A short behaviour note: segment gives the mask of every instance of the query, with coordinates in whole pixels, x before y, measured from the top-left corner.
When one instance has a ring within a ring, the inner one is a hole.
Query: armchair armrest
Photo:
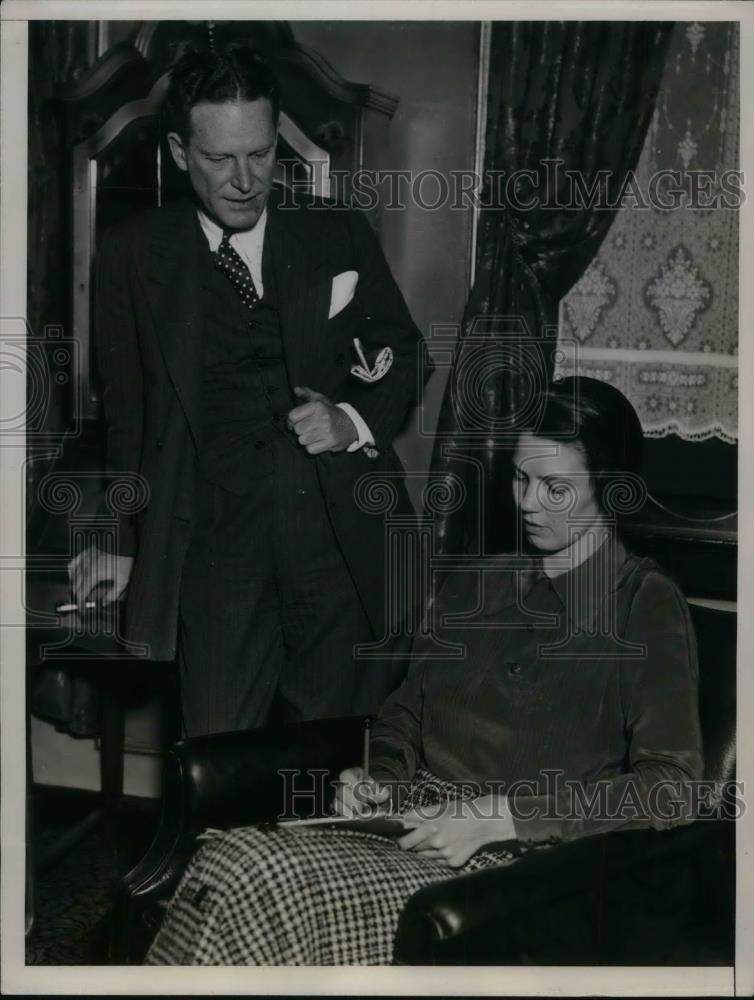
[[[402,964],[653,964],[644,954],[654,947],[659,956],[673,951],[703,907],[708,924],[713,925],[716,913],[732,912],[733,885],[734,823],[723,821],[704,821],[666,831],[636,831],[614,832],[531,852],[509,866],[484,870],[426,887],[411,897],[400,917],[395,944],[395,961]]]
[[[282,770],[303,771],[295,804],[300,817],[322,814],[328,806],[330,781],[344,768],[360,759],[365,717],[348,717],[208,736],[180,741],[166,754],[162,811],[157,833],[146,855],[122,880],[121,889],[128,897],[144,900],[164,896],[175,886],[194,849],[197,834],[207,827],[224,828],[275,819],[291,802],[286,803]]]

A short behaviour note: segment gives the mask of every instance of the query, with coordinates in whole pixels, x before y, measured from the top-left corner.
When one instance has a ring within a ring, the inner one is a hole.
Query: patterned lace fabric
[[[610,382],[622,391],[636,407],[647,437],[675,434],[686,440],[702,440],[715,436],[732,443],[738,437],[738,214],[732,174],[739,169],[739,43],[737,23],[677,23],[656,107],[635,174],[635,180],[591,264],[561,302],[559,329],[560,358],[555,373],[584,375]]]

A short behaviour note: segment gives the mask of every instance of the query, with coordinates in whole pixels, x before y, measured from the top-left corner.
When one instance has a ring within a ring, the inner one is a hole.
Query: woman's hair
[[[643,447],[643,433],[639,419],[631,403],[619,390],[605,382],[582,376],[572,376],[554,382],[546,394],[539,418],[528,430],[537,436],[570,444],[580,445],[584,453],[595,496],[603,511],[605,492],[622,473],[638,474],[641,467]]]
[[[189,51],[180,58],[173,68],[162,111],[166,131],[176,131],[186,142],[190,136],[190,110],[201,102],[214,103],[253,101],[264,98],[270,101],[274,122],[279,116],[279,90],[275,75],[261,56],[248,47],[234,46],[220,52]]]

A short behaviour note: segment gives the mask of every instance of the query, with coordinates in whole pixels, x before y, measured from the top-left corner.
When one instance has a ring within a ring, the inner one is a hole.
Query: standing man
[[[174,68],[165,103],[169,148],[178,167],[188,175],[194,198],[138,216],[105,236],[99,253],[96,288],[96,331],[108,440],[108,472],[140,472],[150,489],[149,507],[131,523],[124,519],[117,558],[90,549],[71,562],[71,580],[78,602],[106,580],[109,601],[126,592],[126,639],[147,644],[152,659],[179,659],[185,732],[194,735],[265,725],[274,704],[288,721],[375,711],[402,677],[388,660],[357,660],[353,647],[382,638],[385,626],[385,556],[383,519],[359,509],[352,490],[364,473],[401,471],[391,443],[417,397],[417,351],[420,338],[373,233],[362,214],[318,203],[283,208],[272,187],[276,159],[278,89],[270,68],[247,48],[220,53],[188,54]],[[370,366],[386,347],[382,365],[359,378],[350,373],[358,337]],[[402,484],[399,503],[411,510]]]

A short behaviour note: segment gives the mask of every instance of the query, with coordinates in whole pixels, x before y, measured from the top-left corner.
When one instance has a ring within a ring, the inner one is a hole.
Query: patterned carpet
[[[26,941],[26,965],[62,965],[101,964],[104,960],[104,943],[102,938],[117,882],[146,850],[156,822],[156,804],[137,800],[125,800],[76,845],[47,869],[37,873],[36,881],[34,926]],[[41,856],[55,844],[65,830],[84,816],[92,807],[91,795],[42,790],[37,793],[36,818],[36,855]]]

